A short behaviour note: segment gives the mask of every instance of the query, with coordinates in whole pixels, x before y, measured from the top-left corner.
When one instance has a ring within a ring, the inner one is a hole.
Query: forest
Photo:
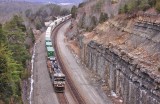
[[[26,32],[26,28],[21,17],[17,15],[15,15],[10,21],[0,25],[0,66],[0,103],[4,102],[7,103],[12,103],[16,102],[18,103],[22,103],[21,96],[21,80],[27,77],[26,61],[30,59],[29,50],[26,45],[25,42],[25,38],[28,34]]]

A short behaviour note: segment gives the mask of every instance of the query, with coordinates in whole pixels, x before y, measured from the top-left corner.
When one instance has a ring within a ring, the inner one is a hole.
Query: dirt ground
[[[112,101],[110,100],[99,86],[99,82],[98,84],[97,81],[100,81],[99,77],[95,75],[93,76],[92,77],[96,77],[96,80],[95,78],[91,78],[91,73],[88,72],[90,71],[85,70],[86,67],[80,63],[80,60],[79,60],[77,55],[75,54],[68,48],[68,43],[66,43],[64,32],[67,28],[69,26],[70,22],[66,24],[58,31],[57,40],[58,38],[58,43],[57,43],[59,47],[61,56],[63,57],[63,61],[65,64],[67,68],[67,70],[71,76],[74,81],[75,84],[78,89],[78,90],[87,103],[88,104],[112,104]],[[73,49],[77,52],[78,52],[76,46],[72,44],[69,47]]]
[[[38,38],[36,42],[35,55],[35,59],[34,66],[33,77],[34,75],[33,80],[34,78],[33,91],[32,104],[59,104],[57,98],[57,97],[53,89],[49,75],[47,68],[46,61],[46,56],[47,56],[45,48],[45,33],[44,33],[40,35],[39,40]]]

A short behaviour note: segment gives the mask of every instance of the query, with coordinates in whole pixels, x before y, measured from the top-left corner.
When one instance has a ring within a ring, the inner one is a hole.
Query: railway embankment
[[[121,96],[124,104],[159,104],[160,102],[160,43],[160,25],[155,23],[140,21],[139,22],[138,18],[133,20],[127,20],[127,22],[124,22],[112,20],[108,21],[105,23],[100,25],[95,28],[93,32],[83,34],[83,35],[79,36],[78,40],[80,49],[80,57],[82,62],[85,63],[88,68],[98,73],[105,82],[107,86],[107,91],[116,93],[116,95]]]

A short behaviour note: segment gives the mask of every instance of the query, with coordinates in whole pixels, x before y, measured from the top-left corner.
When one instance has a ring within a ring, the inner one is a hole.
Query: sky
[[[84,0],[14,0],[17,1],[24,1],[35,2],[39,2],[50,3],[48,2],[55,3],[80,3]]]

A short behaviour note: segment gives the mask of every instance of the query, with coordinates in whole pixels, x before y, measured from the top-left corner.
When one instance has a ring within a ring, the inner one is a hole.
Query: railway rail
[[[78,91],[71,77],[67,71],[66,67],[63,62],[62,58],[59,52],[59,50],[57,44],[57,35],[58,31],[64,24],[68,22],[69,21],[66,21],[64,22],[55,28],[55,29],[52,34],[53,45],[54,45],[56,56],[59,64],[63,73],[65,74],[66,78],[66,86],[70,87],[69,88],[69,92],[70,91],[74,99],[77,103],[78,104],[86,104],[85,100],[83,98]],[[59,100],[60,104],[68,104],[68,102],[65,95],[65,91],[64,93],[57,93],[57,96]],[[64,100],[66,101],[61,101]]]
[[[57,93],[58,100],[60,104],[69,104],[69,103],[65,94],[63,93]]]

